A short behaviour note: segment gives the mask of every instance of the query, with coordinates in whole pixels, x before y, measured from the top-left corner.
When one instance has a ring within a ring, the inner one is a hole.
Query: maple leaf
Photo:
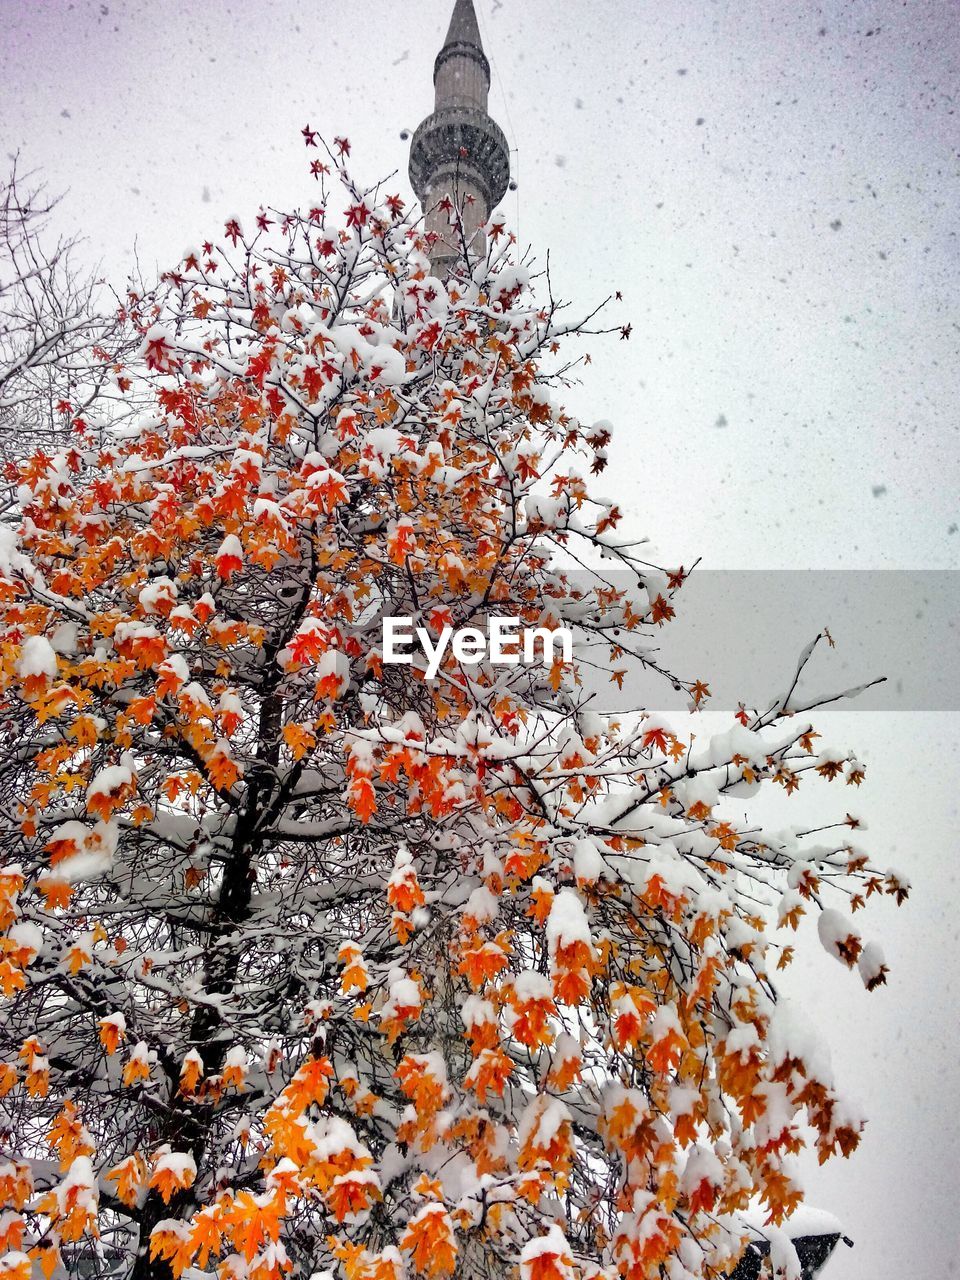
[[[521,1280],[573,1280],[573,1260],[567,1243],[560,1228],[554,1225],[546,1236],[530,1240],[524,1247],[521,1254],[520,1271]]]
[[[179,1081],[179,1091],[187,1097],[196,1092],[203,1072],[203,1061],[197,1050],[190,1050],[185,1056],[182,1063]]]
[[[219,791],[229,791],[239,780],[242,775],[242,771],[240,767],[230,754],[224,742],[205,762],[208,776],[212,786]]]
[[[321,1105],[326,1100],[329,1090],[329,1081],[333,1075],[333,1067],[326,1057],[312,1057],[300,1066],[284,1092],[296,1111],[302,1111],[312,1104]]]
[[[411,1264],[418,1273],[430,1277],[436,1277],[453,1274],[456,1264],[457,1250],[453,1224],[443,1204],[432,1202],[423,1206],[410,1220],[400,1242],[401,1249],[410,1255]]]
[[[144,353],[147,368],[165,371],[170,367],[171,355],[171,349],[165,335],[161,334],[152,338],[147,338]]]
[[[197,1169],[193,1157],[188,1154],[172,1152],[169,1146],[162,1146],[154,1155],[149,1182],[150,1187],[158,1191],[165,1204],[169,1204],[174,1194],[190,1187],[196,1178]]]
[[[125,1087],[131,1087],[141,1081],[146,1081],[150,1079],[151,1073],[149,1052],[143,1041],[137,1043],[129,1059],[124,1067],[122,1075],[122,1082]]]
[[[698,679],[694,683],[690,691],[694,702],[697,707],[706,699],[710,696],[710,692],[709,688],[705,683]]]
[[[597,535],[601,535],[609,529],[615,528],[623,516],[618,506],[615,504],[610,506],[606,513],[597,521],[596,528]],[[595,464],[595,474],[604,468]]]
[[[234,533],[225,537],[215,556],[215,563],[218,576],[226,582],[243,567],[243,557],[242,546],[238,537]]]
[[[99,1022],[99,1038],[107,1053],[111,1055],[116,1052],[125,1033],[126,1025],[122,1014],[117,1013],[101,1018]]]
[[[651,614],[653,622],[658,625],[662,625],[666,621],[675,616],[675,609],[666,600],[662,594],[658,594],[652,603],[651,608]]]
[[[344,966],[344,970],[341,976],[341,986],[344,994],[348,994],[353,990],[361,992],[365,990],[369,984],[369,975],[360,949],[355,942],[346,942],[341,945],[338,954],[338,959]]]
[[[134,1153],[104,1174],[107,1179],[116,1183],[116,1196],[122,1203],[130,1207],[135,1206],[146,1178],[146,1166],[139,1154]]]
[[[290,723],[284,726],[282,733],[283,739],[290,750],[294,760],[301,760],[316,744],[316,736],[312,729],[305,725]]]
[[[326,1199],[337,1221],[342,1223],[349,1217],[364,1213],[369,1207],[372,1200],[381,1198],[375,1173],[364,1170],[352,1170],[335,1177],[330,1189],[326,1195]]]
[[[71,885],[66,881],[50,876],[43,876],[37,881],[37,886],[43,898],[47,910],[66,909],[69,905],[73,891]]]
[[[234,1247],[248,1263],[253,1261],[263,1245],[276,1241],[279,1237],[281,1221],[281,1202],[274,1195],[263,1205],[249,1191],[243,1190],[235,1195],[232,1205],[222,1213],[221,1218],[225,1228],[230,1234]]]
[[[347,208],[347,225],[359,228],[365,226],[370,216],[370,210],[363,201],[358,204]]]
[[[728,822],[724,821],[717,824],[707,832],[709,837],[718,841],[720,847],[726,850],[732,850],[736,848],[740,836]]]
[[[395,529],[388,543],[389,556],[393,563],[402,566],[415,548],[415,542],[412,525],[409,519],[404,518],[397,522]]]
[[[401,845],[395,864],[388,881],[387,894],[388,902],[398,911],[408,914],[424,903],[425,899],[408,851]]]
[[[223,1216],[222,1208],[204,1209],[193,1218],[191,1226],[190,1247],[191,1253],[199,1267],[206,1268],[212,1254],[220,1252],[223,1233],[228,1225]]]
[[[362,775],[352,779],[349,790],[349,803],[352,810],[363,823],[369,822],[377,808],[375,791],[369,778]]]

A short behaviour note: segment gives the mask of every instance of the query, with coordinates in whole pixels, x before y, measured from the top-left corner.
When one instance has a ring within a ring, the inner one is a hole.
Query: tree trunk
[[[259,756],[269,768],[248,778],[244,807],[238,815],[234,838],[212,922],[216,927],[211,936],[211,954],[205,966],[204,987],[210,994],[227,995],[234,983],[242,945],[240,927],[248,916],[255,875],[254,860],[261,847],[256,823],[272,795],[272,769],[276,764],[282,716],[282,700],[274,694],[266,696],[261,707],[259,730]],[[150,1234],[162,1219],[183,1217],[192,1199],[188,1191],[165,1205],[157,1192],[150,1192],[141,1213],[139,1248],[129,1280],[174,1280],[173,1270],[164,1259],[150,1260]],[[189,1150],[201,1171],[208,1127],[214,1116],[213,1109],[183,1099],[159,1140],[178,1150]],[[205,1076],[220,1071],[227,1046],[217,1035],[221,1024],[219,1012],[205,1004],[195,1011],[190,1038],[203,1060]],[[235,934],[232,944],[223,939]]]

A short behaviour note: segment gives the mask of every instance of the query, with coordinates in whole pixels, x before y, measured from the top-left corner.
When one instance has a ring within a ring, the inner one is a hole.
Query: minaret
[[[434,65],[435,109],[418,127],[412,139],[409,164],[409,179],[425,212],[425,229],[438,237],[430,255],[434,271],[442,278],[463,251],[463,238],[457,226],[455,213],[436,207],[446,196],[462,212],[463,232],[472,252],[483,252],[484,245],[477,232],[506,191],[509,179],[509,148],[503,132],[487,113],[490,67],[482,46],[473,0],[457,0],[446,38]]]

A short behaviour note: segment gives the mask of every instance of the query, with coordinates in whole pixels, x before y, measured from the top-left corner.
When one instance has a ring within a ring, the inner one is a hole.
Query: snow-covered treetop
[[[847,753],[817,753],[812,725],[781,698],[711,739],[637,708],[601,715],[581,679],[584,651],[607,660],[615,693],[631,661],[661,669],[648,644],[671,618],[685,574],[646,564],[618,531],[618,505],[591,497],[585,475],[603,471],[610,426],[578,423],[558,402],[580,356],[567,348],[603,323],[571,320],[494,215],[484,257],[432,278],[424,233],[395,196],[353,183],[345,138],[315,161],[317,200],[308,210],[228,220],[222,238],[189,250],[153,293],[129,296],[123,316],[140,354],[120,371],[128,408],[95,399],[69,443],[19,464],[19,514],[0,540],[0,677],[6,745],[0,771],[6,866],[0,875],[1,1090],[18,1150],[4,1149],[0,1191],[11,1211],[4,1275],[28,1275],[19,1252],[78,1244],[100,1229],[134,1260],[132,1275],[264,1279],[337,1270],[349,1280],[400,1280],[400,1276],[705,1277],[728,1271],[746,1240],[750,1204],[776,1225],[803,1197],[790,1159],[810,1139],[823,1158],[855,1148],[863,1121],[839,1093],[820,1043],[777,999],[772,975],[791,958],[782,933],[815,912],[825,947],[873,988],[886,969],[841,908],[908,889],[850,841],[854,818],[816,823],[818,838],[765,832],[742,816],[755,789],[860,783],[863,767]],[[437,674],[383,662],[382,619],[406,615],[433,634],[503,616],[574,630],[574,662],[464,665],[448,652]],[[695,709],[709,696],[700,680],[685,682]]]

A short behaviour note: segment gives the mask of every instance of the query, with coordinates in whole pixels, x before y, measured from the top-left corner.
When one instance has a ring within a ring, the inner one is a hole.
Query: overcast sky
[[[494,80],[490,109],[510,138],[518,188],[504,210],[542,258],[548,248],[558,289],[585,308],[617,288],[625,296],[611,317],[634,325],[631,342],[594,341],[587,382],[569,400],[584,419],[611,418],[618,429],[603,487],[672,564],[701,556],[709,567],[957,569],[960,558],[960,391],[958,281],[960,25],[956,0],[590,0],[478,0]],[[350,136],[356,176],[372,179],[399,168],[398,187],[408,195],[404,130],[432,109],[432,68],[453,0],[261,0],[0,2],[0,112],[4,146],[68,193],[60,217],[88,237],[87,253],[117,276],[129,265],[135,236],[147,275],[235,214],[250,218],[261,201],[281,206],[311,198],[301,127]],[[802,971],[803,1002],[819,1009],[834,1039],[836,1065],[875,1118],[856,1161],[809,1174],[810,1199],[840,1214],[858,1246],[829,1265],[828,1280],[898,1280],[906,1274],[956,1275],[957,1037],[956,716],[859,713],[831,719],[830,740],[856,746],[872,767],[858,810],[872,816],[871,847],[915,879],[916,898],[885,931],[892,986],[868,998],[832,961],[817,956]]]

